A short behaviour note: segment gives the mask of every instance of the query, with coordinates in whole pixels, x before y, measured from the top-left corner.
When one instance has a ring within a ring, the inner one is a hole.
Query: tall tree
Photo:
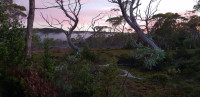
[[[111,9],[111,13],[110,17],[105,21],[108,22],[110,24],[111,24],[112,27],[110,28],[114,30],[114,32],[117,31],[118,32],[122,32],[122,34],[125,30],[126,29],[125,25],[126,27],[126,22],[123,17],[123,16],[118,14],[119,11],[120,13],[120,9],[113,8]],[[117,14],[114,14],[115,13]]]
[[[184,43],[184,41],[188,40],[191,36],[192,33],[189,33],[190,29],[188,23],[185,21],[188,21],[188,19],[179,15],[180,14],[174,13],[169,13],[161,14],[162,13],[154,15],[152,19],[155,21],[154,28],[153,26],[154,33],[152,33],[153,37],[153,38],[159,46],[160,47],[163,49],[169,50],[171,49],[182,48]]]
[[[189,29],[189,31],[190,29],[193,37],[193,39],[194,39],[198,41],[198,45],[200,46],[200,29],[199,31],[200,23],[200,16],[194,15],[190,17],[190,19],[187,24]]]
[[[27,9],[23,6],[21,6],[13,3],[13,0],[0,0],[0,6],[1,14],[5,15],[3,16],[5,17],[0,17],[0,21],[1,23],[4,22],[12,22],[17,20],[18,21],[19,21],[25,17],[26,17],[26,14],[23,12]]]
[[[193,8],[198,11],[199,9],[200,11],[200,0],[198,0],[196,6],[195,4]]]
[[[33,25],[35,13],[35,0],[29,0],[29,12],[27,20],[27,24],[26,35],[26,51],[25,55],[26,53],[25,59],[30,59],[31,57],[31,49],[32,37]]]
[[[23,11],[25,10],[25,7],[14,4],[12,0],[0,0],[0,64],[4,66],[0,66],[2,67],[7,66],[15,66],[21,63],[23,57],[24,43],[24,31],[23,26],[20,19],[24,17],[25,15]],[[13,10],[16,9],[15,11]]]
[[[138,14],[138,7],[141,5],[140,0],[107,0],[110,2],[118,4],[121,10],[121,12],[123,16],[126,21],[136,32],[141,39],[145,42],[152,47],[156,49],[159,48],[154,42],[154,41],[146,36],[143,30],[142,30],[137,22]],[[157,0],[150,0],[150,2],[149,4],[153,4],[151,2],[155,2]],[[137,14],[134,14],[135,13]]]
[[[126,22],[124,20],[122,16],[115,16],[117,17],[112,17],[106,20],[106,22],[108,22],[113,26],[114,30],[115,33],[115,31],[122,32],[123,33],[125,29]],[[121,26],[122,26],[122,27],[121,28]]]

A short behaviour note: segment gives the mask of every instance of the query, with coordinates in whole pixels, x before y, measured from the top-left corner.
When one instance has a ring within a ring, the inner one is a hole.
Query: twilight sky
[[[109,15],[109,10],[112,8],[117,8],[116,4],[113,4],[109,2],[106,0],[81,0],[82,4],[84,4],[82,7],[82,9],[80,15],[80,25],[85,25],[91,22],[92,18],[96,16],[100,13],[108,13]],[[195,5],[195,0],[162,0],[159,6],[157,14],[158,13],[174,12],[181,13],[187,11],[193,10],[193,6]],[[46,27],[42,25],[47,25],[42,18],[41,19],[40,13],[44,14],[44,16],[48,16],[47,15],[50,17],[51,15],[52,17],[60,19],[65,18],[62,12],[63,11],[61,11],[57,9],[49,9],[47,10],[36,10],[36,13],[34,27],[40,28],[41,27]],[[48,5],[47,1],[48,2],[54,2],[54,0],[35,0],[36,2],[36,7],[40,7],[39,8],[43,7],[43,3],[45,5]],[[27,9],[28,7],[28,1],[30,0],[14,0],[17,4],[25,6]],[[148,4],[149,0],[141,0],[142,6],[140,6],[141,8],[141,12],[143,12],[142,9],[145,9],[147,4]],[[28,14],[28,11],[27,12]]]

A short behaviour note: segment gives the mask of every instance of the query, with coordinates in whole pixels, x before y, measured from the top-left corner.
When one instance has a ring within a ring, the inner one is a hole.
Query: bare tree
[[[155,26],[151,25],[152,28],[150,30],[149,26],[150,28],[149,24],[151,24],[153,20],[152,19],[152,18],[155,14],[157,11],[157,9],[161,1],[161,0],[150,0],[150,1],[145,11],[145,17],[143,18],[141,14],[142,13],[139,13],[140,17],[141,20],[145,22],[145,26],[147,33],[148,36],[151,40],[152,38],[152,33],[153,33],[155,28],[153,27]],[[154,7],[151,5],[155,2],[157,1],[158,1],[158,2],[155,7]]]
[[[69,46],[73,49],[78,51],[80,48],[75,45],[71,40],[71,36],[74,31],[76,28],[79,22],[79,20],[78,16],[79,16],[82,5],[80,2],[82,0],[65,0],[67,1],[61,0],[55,0],[55,4],[58,4],[55,6],[56,5],[52,6],[43,8],[36,8],[38,9],[42,9],[57,8],[63,11],[65,15],[66,19],[65,19],[62,21],[58,20],[60,19],[52,18],[51,16],[52,21],[49,20],[48,17],[44,17],[44,16],[42,13],[41,15],[43,19],[47,22],[49,26],[54,28],[63,30],[64,34],[65,33]],[[69,27],[67,27],[67,30],[64,30],[63,27],[65,24],[69,24]],[[53,21],[55,21],[58,23],[53,23]]]
[[[91,24],[88,28],[88,30],[91,28],[93,32],[93,34],[89,37],[85,40],[87,40],[93,37],[98,33],[102,31],[104,29],[108,27],[106,26],[98,26],[97,27],[96,22],[104,18],[104,15],[102,16],[103,13],[101,13],[96,16],[97,17],[92,18]]]
[[[81,27],[77,27],[79,30],[80,32],[82,28],[86,28],[86,31],[89,32],[89,30],[92,30],[92,32],[90,36],[88,37],[85,36],[89,33],[84,33],[86,34],[81,37],[79,37],[81,41],[78,41],[78,43],[82,42],[86,45],[85,46],[89,47],[89,44],[88,46],[87,41],[91,39],[93,37],[94,37],[100,32],[107,28],[107,26],[100,26],[98,25],[97,27],[97,22],[102,19],[104,18],[104,13],[101,13],[99,14],[93,18],[92,19],[90,24],[88,28],[87,26],[87,28],[83,26]]]
[[[27,24],[26,35],[26,50],[25,48],[26,52],[25,55],[26,53],[25,59],[30,59],[31,57],[31,49],[32,37],[33,25],[35,13],[35,0],[29,0],[29,12],[27,20]]]
[[[118,4],[121,10],[123,16],[126,21],[136,32],[141,39],[145,42],[152,47],[156,49],[159,48],[154,42],[152,39],[148,38],[142,30],[137,22],[138,12],[138,7],[141,5],[140,0],[107,0],[110,2]]]

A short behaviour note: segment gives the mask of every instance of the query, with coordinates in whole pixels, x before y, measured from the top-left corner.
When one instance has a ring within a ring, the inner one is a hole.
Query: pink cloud
[[[45,24],[45,22],[42,18],[40,14],[40,12],[46,17],[48,15],[50,21],[51,15],[54,19],[55,18],[61,21],[63,20],[67,20],[68,19],[63,12],[59,9],[50,9],[52,10],[38,11],[36,12],[35,21],[35,23],[44,24],[48,25],[47,24],[46,22]],[[109,10],[84,10],[82,11],[81,12],[79,18],[80,22],[79,20],[79,25],[90,25],[91,22],[93,18],[97,16],[97,15],[101,13],[105,13],[105,14],[101,16],[107,17],[107,16],[106,12],[107,14]],[[105,19],[102,19],[100,20],[96,23],[100,23],[102,25],[106,24],[105,23]],[[66,25],[68,25],[67,22]],[[56,22],[55,20],[54,22]]]
[[[98,1],[99,3],[99,0],[81,0],[81,4],[82,2],[83,4],[79,17],[80,20],[79,25],[89,25],[91,22],[92,18],[93,18],[99,14],[100,13],[108,13],[109,9],[106,9],[107,6],[105,4],[105,8],[94,7],[95,2]],[[52,15],[52,17],[57,19],[61,21],[65,19],[65,20],[68,19],[64,14],[62,10],[53,8],[52,9],[42,10],[36,10],[35,14],[35,18],[34,27],[43,27],[39,25],[45,25],[43,24],[47,25],[47,24],[42,18],[40,14],[42,13],[45,16],[51,17]],[[43,5],[50,6],[52,5],[48,3],[53,3],[56,1],[54,0],[36,0],[36,8],[42,8],[46,7]],[[16,3],[24,6],[28,9],[28,2],[29,4],[28,0],[15,0]],[[102,21],[99,21],[97,22],[103,25],[105,24],[105,19],[100,20]],[[106,14],[105,17],[107,17]],[[49,19],[51,20],[50,17]],[[28,14],[28,11],[27,12]],[[66,24],[67,26],[67,23]]]

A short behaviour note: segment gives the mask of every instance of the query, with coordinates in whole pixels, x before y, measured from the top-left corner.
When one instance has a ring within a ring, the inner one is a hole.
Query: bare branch
[[[38,8],[34,8],[37,9],[46,9],[55,8],[59,8],[59,6],[48,6],[50,7]]]
[[[43,19],[44,21],[45,19],[45,21],[49,26],[50,27],[58,29],[62,29],[62,27],[59,28],[53,25],[51,20],[51,22],[50,23],[48,16],[45,18],[43,14],[41,12],[40,14]]]
[[[157,12],[159,4],[160,4],[161,0],[150,0],[150,1],[146,9],[145,14],[145,19],[144,20],[146,25],[145,26],[145,27],[147,31],[148,36],[151,38],[151,32],[149,28],[149,24],[151,23],[151,19],[153,15]],[[158,1],[158,2],[154,8],[152,8],[152,4],[155,2],[157,1]]]
[[[140,0],[108,0],[109,2],[116,3],[118,4],[121,10],[123,16],[126,21],[129,25],[130,26],[134,29],[140,38],[145,42],[151,46],[156,49],[159,48],[153,41],[146,36],[143,30],[142,30],[137,22],[138,14],[138,12],[140,12],[138,9],[139,6],[141,5]],[[151,0],[151,2],[155,1],[156,0]],[[129,9],[127,9],[127,6],[129,6]],[[141,15],[140,13],[140,17],[142,17]],[[157,7],[159,5],[158,3]],[[155,13],[155,11],[152,12]],[[133,13],[136,12],[136,14]],[[146,13],[149,14],[149,12]],[[126,1],[125,3],[123,2]],[[126,2],[128,1],[129,3]],[[151,3],[150,4],[151,6]]]
[[[71,47],[76,50],[79,50],[79,48],[73,44],[71,40],[71,36],[73,32],[77,27],[79,20],[78,16],[79,16],[81,8],[82,8],[82,6],[80,2],[82,0],[75,0],[74,2],[70,2],[73,0],[65,0],[67,1],[61,0],[55,0],[55,3],[50,3],[53,5],[48,7],[46,6],[43,8],[36,8],[39,9],[44,9],[57,8],[63,11],[65,15],[66,19],[65,19],[61,21],[58,19],[51,17],[51,22],[50,19],[47,17],[49,16],[45,17],[44,16],[42,13],[41,16],[50,27],[63,30],[66,35],[68,42],[70,46]],[[64,30],[64,28],[63,28],[65,23],[69,25],[68,28],[67,26],[68,31]],[[55,5],[56,4],[58,5]]]

